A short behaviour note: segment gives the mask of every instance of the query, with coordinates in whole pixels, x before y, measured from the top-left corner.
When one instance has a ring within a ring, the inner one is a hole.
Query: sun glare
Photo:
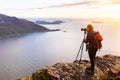
[[[108,0],[100,0],[100,3],[105,4],[109,2]]]

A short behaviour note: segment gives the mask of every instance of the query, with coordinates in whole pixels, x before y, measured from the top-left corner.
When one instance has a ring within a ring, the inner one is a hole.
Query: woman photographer
[[[95,34],[94,27],[90,24],[88,24],[86,30],[87,28],[87,35],[85,40],[83,41],[86,43],[86,47],[88,51],[89,56],[91,65],[90,69],[93,74],[94,74],[95,58],[96,54],[96,53],[98,49],[93,46],[94,42],[94,32]]]

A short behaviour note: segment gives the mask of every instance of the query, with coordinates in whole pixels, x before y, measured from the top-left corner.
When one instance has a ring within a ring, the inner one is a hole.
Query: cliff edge
[[[99,56],[96,57],[95,70],[95,71],[94,75],[89,73],[88,70],[89,65],[90,67],[90,62],[86,60],[82,60],[81,62],[77,61],[71,63],[65,62],[61,63],[57,63],[53,65],[47,66],[39,70],[38,70],[34,73],[33,73],[31,77],[16,79],[19,80],[120,80],[120,57],[118,56],[116,56],[108,54],[109,55],[105,55],[101,57]]]

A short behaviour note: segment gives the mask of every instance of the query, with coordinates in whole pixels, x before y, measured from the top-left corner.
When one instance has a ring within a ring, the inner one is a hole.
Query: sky
[[[20,17],[24,17],[39,18],[98,18],[106,18],[104,17],[113,18],[120,18],[120,0],[0,0],[0,14],[4,14],[12,16]]]

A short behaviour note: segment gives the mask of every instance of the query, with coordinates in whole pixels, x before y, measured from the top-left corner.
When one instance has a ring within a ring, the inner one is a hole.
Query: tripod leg
[[[79,55],[81,49],[84,43],[82,40],[82,42],[77,55],[76,57],[76,60],[74,61],[76,61]]]
[[[83,44],[81,50],[80,61],[81,63],[83,51],[84,43]]]
[[[81,49],[82,49],[80,59],[81,61],[83,49],[85,37],[86,35],[86,31],[84,31],[84,37],[80,47],[78,53],[76,57],[76,60],[74,61],[76,61],[79,55]]]
[[[86,34],[86,32],[84,32],[84,36],[83,43],[81,48],[81,52],[80,61],[81,63],[83,51],[84,46],[84,42]]]
[[[81,59],[82,61],[82,56],[84,44],[84,42],[81,47],[81,53],[79,63],[79,67],[80,69]]]

